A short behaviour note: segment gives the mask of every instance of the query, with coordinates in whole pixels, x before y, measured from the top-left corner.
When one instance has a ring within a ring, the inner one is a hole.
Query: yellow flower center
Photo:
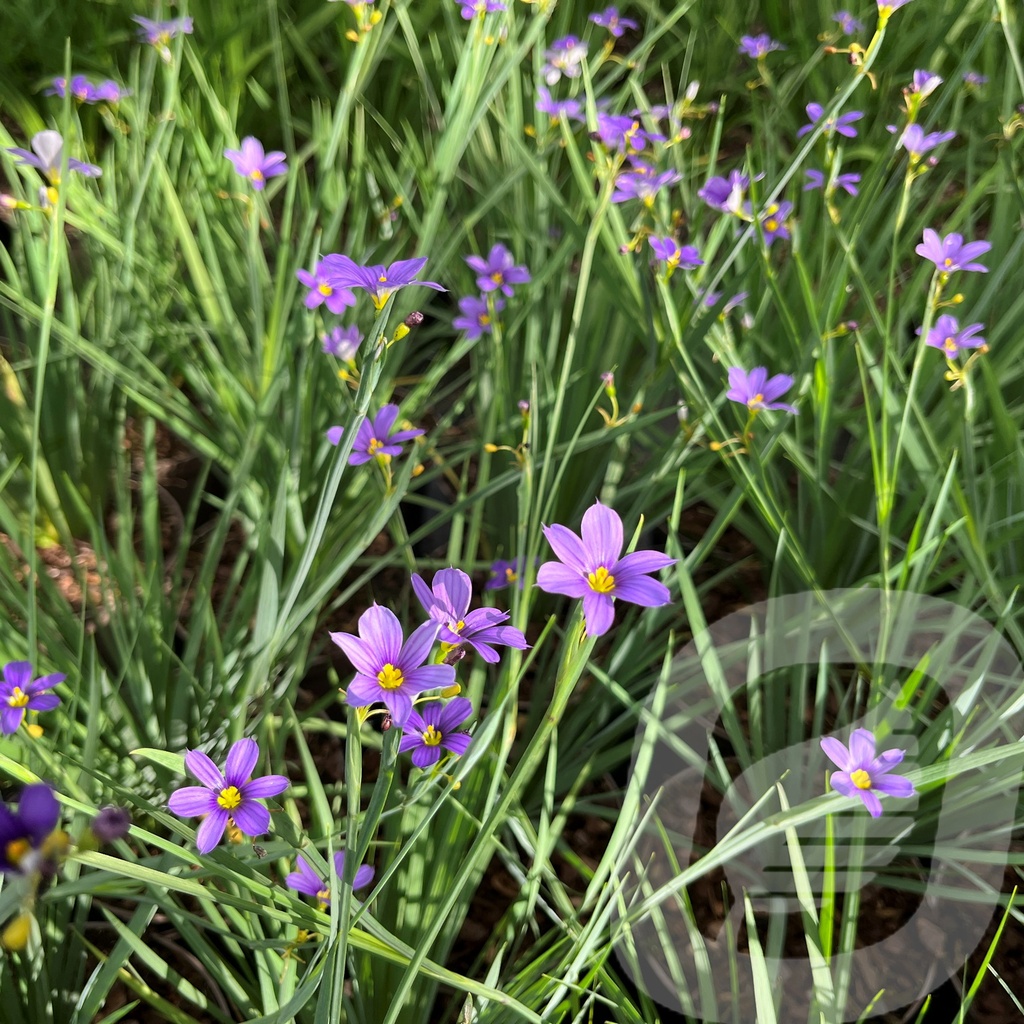
[[[948,337],[944,340],[943,345],[944,349],[950,354],[954,354],[958,351],[956,342],[954,337]]]
[[[386,274],[381,274],[378,278],[378,282],[381,283],[385,283],[387,282],[387,278]]]
[[[23,708],[28,705],[30,697],[22,691],[20,687],[15,686],[8,698],[8,705],[13,708]]]
[[[491,319],[489,315],[484,313],[479,316],[479,325],[483,327],[490,325]]]
[[[371,455],[375,455],[378,451],[384,447],[384,442],[376,438],[371,438],[367,451]]]
[[[386,690],[395,690],[401,687],[405,681],[402,673],[400,669],[388,662],[377,674],[377,679],[381,687]]]
[[[775,232],[778,228],[778,222],[775,218],[770,218],[764,222],[765,229],[769,232]]]
[[[497,271],[491,274],[491,280],[497,284],[501,284],[503,280],[503,275],[501,271]]]
[[[326,907],[330,901],[330,893],[329,889],[324,889],[317,892],[316,897],[322,907]]]
[[[448,628],[453,632],[457,633],[461,633],[461,631],[465,626],[465,620],[460,620],[455,623],[449,623]]]
[[[11,841],[7,845],[5,851],[5,858],[12,866],[17,867],[20,862],[31,849],[31,845],[27,839],[23,838],[19,838]]]
[[[609,573],[606,567],[600,566],[593,572],[587,575],[588,583],[592,590],[598,593],[607,594],[613,592],[615,585],[615,581],[614,576]]]
[[[322,283],[318,285],[317,291],[324,297],[329,297],[333,294],[333,290],[332,286],[326,283]]]
[[[505,571],[506,579],[508,583],[514,583],[518,578],[518,576],[514,569],[510,568],[506,568]]]
[[[442,734],[436,730],[436,728],[431,724],[423,734],[423,740],[424,744],[431,747],[440,745],[442,738]]]
[[[944,258],[944,264],[946,268],[950,268],[953,264],[953,260],[949,257]]]
[[[241,804],[242,798],[240,791],[234,786],[229,786],[221,790],[217,798],[217,802],[220,807],[226,810],[233,810]]]
[[[250,178],[254,181],[260,181],[264,180],[264,176],[262,172],[258,167],[250,172]]]
[[[764,396],[761,392],[749,399],[747,403],[748,407],[752,409],[760,406],[764,400]]]
[[[866,770],[858,769],[850,774],[850,778],[855,787],[862,790],[869,790],[872,786],[872,782],[870,774]]]

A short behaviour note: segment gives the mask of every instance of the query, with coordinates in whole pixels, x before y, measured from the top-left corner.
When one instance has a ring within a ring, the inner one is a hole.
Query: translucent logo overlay
[[[761,602],[710,625],[679,653],[648,699],[638,728],[624,814],[632,824],[615,889],[615,951],[621,967],[658,1004],[709,1022],[805,1024],[812,1008],[815,1020],[850,1021],[909,1005],[958,973],[981,941],[998,903],[1024,763],[1019,742],[1024,733],[1024,672],[1015,651],[994,627],[962,606],[924,595],[861,589],[799,594]],[[879,751],[899,747],[907,753],[897,772],[913,779],[918,793],[909,799],[882,798],[882,817],[871,818],[860,802],[826,790],[826,780],[835,767],[820,750],[819,737],[831,734],[845,743],[859,726],[877,735]],[[858,927],[860,938],[841,934],[844,914]]]

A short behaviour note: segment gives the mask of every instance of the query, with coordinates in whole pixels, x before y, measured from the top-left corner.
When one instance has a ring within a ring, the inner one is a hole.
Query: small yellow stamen
[[[30,699],[29,695],[24,693],[20,687],[15,686],[8,698],[8,705],[13,708],[23,708],[27,706]]]
[[[376,438],[371,438],[367,450],[370,455],[376,455],[384,446],[384,442]]]
[[[491,322],[491,318],[488,314],[484,313],[479,317],[479,321],[480,326],[484,327],[489,326]]]
[[[457,633],[461,633],[461,631],[465,626],[465,620],[459,620],[456,624],[448,623],[448,628],[453,632]]]
[[[254,181],[264,181],[264,176],[262,172],[258,167],[250,172],[250,178]]]
[[[328,906],[330,902],[330,893],[329,889],[324,889],[317,892],[316,897],[322,907]]]
[[[442,738],[442,734],[436,730],[433,725],[429,725],[427,729],[423,734],[423,740],[424,744],[431,747],[440,745]]]
[[[404,683],[404,677],[401,670],[388,662],[377,674],[377,679],[381,687],[386,690],[395,690],[401,687]]]
[[[948,337],[943,341],[943,346],[946,351],[951,354],[956,354],[958,350],[955,339],[952,337]]]
[[[386,274],[381,274],[378,278],[378,282],[381,283],[386,283],[387,279]]]
[[[317,290],[322,296],[329,297],[333,294],[333,290],[332,286],[326,283],[322,283],[318,285]]]
[[[234,786],[229,786],[221,790],[217,798],[217,802],[220,807],[226,810],[232,810],[239,806],[242,801],[240,791]]]
[[[12,866],[17,867],[21,860],[31,849],[31,845],[27,839],[23,838],[19,838],[11,841],[7,845],[5,851],[5,858]]]
[[[851,781],[856,788],[863,790],[869,790],[872,786],[872,782],[870,774],[865,769],[858,769],[850,774]]]
[[[953,260],[947,256],[944,260],[944,264],[946,268],[950,268],[953,264]]]
[[[506,579],[508,583],[512,583],[517,581],[518,575],[515,570],[508,566],[505,570]]]
[[[764,400],[764,396],[761,392],[749,399],[747,403],[749,408],[755,408],[761,405]]]
[[[598,593],[607,594],[613,592],[615,587],[615,581],[614,576],[609,573],[606,567],[600,566],[593,572],[587,575],[588,583],[592,590]]]
[[[503,280],[503,275],[501,271],[497,271],[491,274],[491,281],[497,284],[501,284]]]
[[[778,221],[773,218],[770,218],[764,222],[765,229],[769,232],[775,232],[778,228]]]

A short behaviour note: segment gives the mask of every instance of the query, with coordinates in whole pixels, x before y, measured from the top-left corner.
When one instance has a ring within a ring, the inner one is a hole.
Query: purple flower
[[[988,77],[972,70],[963,73],[963,81],[970,87],[978,87],[982,86],[988,82]]]
[[[505,11],[508,7],[500,0],[456,0],[461,6],[460,14],[463,19],[470,20],[476,15],[485,16],[487,13]]]
[[[325,879],[321,878],[304,857],[300,855],[296,858],[297,870],[287,875],[284,884],[300,893],[317,898],[322,909],[330,906],[330,883]],[[374,869],[368,865],[361,865],[356,871],[353,883],[353,889],[360,889],[370,884],[375,874]],[[338,851],[334,856],[335,872],[339,879],[344,875],[345,853]]]
[[[723,212],[739,214],[743,205],[743,198],[746,190],[750,184],[750,179],[746,176],[737,171],[732,171],[727,178],[718,176],[710,178],[698,192],[698,196],[710,206]]]
[[[898,145],[907,150],[913,163],[918,162],[923,154],[952,139],[956,136],[956,131],[941,131],[926,134],[919,124],[913,122],[905,128],[900,138]]]
[[[852,111],[836,116],[830,116],[824,120],[826,134],[831,136],[834,132],[849,138],[854,138],[857,134],[856,129],[851,126],[853,122],[863,118],[863,113],[858,111]],[[804,107],[811,122],[799,129],[797,133],[798,138],[814,130],[822,119],[824,114],[824,107],[820,104],[813,102]]]
[[[926,345],[942,350],[947,357],[951,359],[956,357],[962,349],[972,349],[986,345],[985,338],[978,334],[984,329],[984,325],[980,323],[971,324],[960,330],[957,318],[947,314],[942,314],[926,337]]]
[[[725,304],[720,315],[724,317],[743,302],[748,296],[748,292],[744,291],[733,295]],[[712,291],[703,296],[704,305],[709,308],[714,307],[720,300],[723,293],[720,291]]]
[[[613,115],[600,111],[597,116],[597,134],[603,145],[610,150],[632,153],[642,151],[649,142],[664,142],[666,138],[663,134],[645,131],[635,115]]]
[[[520,558],[514,561],[499,559],[493,562],[490,568],[490,577],[483,589],[490,590],[502,589],[513,584],[517,584],[519,590],[523,588],[522,574],[524,561]]]
[[[833,20],[839,24],[841,29],[844,34],[852,35],[864,30],[864,24],[852,16],[850,12],[844,10],[838,12],[833,16]]]
[[[774,40],[765,32],[754,36],[745,35],[741,37],[738,51],[753,60],[763,59],[769,52],[787,49],[784,45]]]
[[[422,691],[449,686],[454,682],[455,670],[451,665],[437,664],[424,665],[440,627],[436,621],[425,622],[403,642],[402,628],[396,615],[387,608],[374,604],[359,617],[357,636],[342,632],[330,633],[332,641],[342,649],[357,672],[346,693],[346,701],[350,706],[363,707],[379,701],[386,705],[396,725],[402,728],[412,712],[412,698]]]
[[[696,247],[690,246],[680,246],[672,237],[659,238],[651,236],[648,240],[658,259],[666,262],[668,270],[673,270],[681,265],[684,269],[691,269],[703,265],[704,261],[699,258],[699,253]]]
[[[761,227],[764,234],[766,245],[770,246],[778,238],[787,239],[791,237],[785,222],[792,212],[793,204],[787,200],[780,203],[773,203],[769,205],[761,216]]]
[[[777,401],[794,383],[793,378],[784,374],[775,375],[769,379],[767,371],[764,367],[756,367],[748,373],[738,366],[728,369],[728,376],[730,387],[726,397],[732,401],[745,405],[753,415],[763,410],[780,410],[796,414],[795,406]]]
[[[857,186],[861,180],[861,175],[854,173],[838,174],[828,191],[830,195],[837,188],[842,188],[853,197],[859,194]],[[814,169],[809,169],[805,172],[809,182],[803,186],[803,191],[807,191],[824,188],[826,183],[824,172]]]
[[[890,15],[895,11],[912,1],[910,0],[877,0],[877,5],[880,19],[887,20]]]
[[[942,77],[925,70],[915,70],[913,74],[911,86],[905,91],[922,99],[931,94],[937,87],[943,83]]]
[[[259,747],[254,739],[246,738],[234,743],[228,752],[224,775],[207,754],[199,750],[188,750],[185,755],[185,765],[190,774],[201,782],[202,786],[182,788],[172,793],[167,805],[174,814],[184,817],[205,816],[196,834],[197,850],[203,854],[210,852],[220,841],[226,828],[231,820],[245,834],[253,838],[269,831],[270,813],[259,800],[279,795],[290,785],[285,776],[270,775],[254,779],[250,778],[259,758]]]
[[[399,413],[399,407],[394,404],[386,404],[373,418],[365,417],[358,429],[352,452],[349,457],[349,465],[363,465],[375,457],[388,462],[392,456],[401,455],[401,443],[426,433],[423,429],[411,429],[390,433]],[[337,427],[328,432],[328,441],[337,446],[344,428]],[[332,431],[337,432],[332,440]]]
[[[9,873],[34,874],[38,872],[49,875],[56,869],[43,847],[56,828],[60,810],[58,802],[51,788],[43,783],[25,785],[20,795],[17,812],[0,802],[0,872]]]
[[[988,268],[980,263],[971,262],[991,249],[991,244],[985,241],[963,242],[963,236],[958,233],[952,233],[941,239],[933,229],[925,228],[923,236],[923,242],[914,248],[917,254],[934,263],[938,270],[948,273],[960,270],[972,272],[988,272]]]
[[[391,294],[401,288],[412,285],[424,286],[440,291],[447,290],[437,282],[417,281],[417,276],[426,264],[427,258],[421,257],[397,261],[386,267],[382,265],[358,265],[346,255],[330,254],[321,261],[320,268],[334,287],[360,288],[369,292],[375,308],[379,311],[383,308]]]
[[[336,326],[328,333],[320,334],[324,353],[338,358],[345,362],[351,362],[364,338],[356,325],[345,327]]]
[[[670,595],[667,586],[647,576],[675,563],[674,559],[655,551],[639,551],[620,557],[623,541],[622,523],[618,513],[597,501],[582,517],[582,537],[558,524],[543,527],[545,535],[559,561],[544,562],[537,571],[537,584],[544,592],[582,598],[587,636],[601,636],[612,627],[614,615],[613,600],[617,598],[646,607],[657,607],[669,603]]]
[[[629,29],[635,30],[639,28],[638,23],[631,19],[621,17],[616,7],[610,6],[601,13],[591,14],[588,19],[593,23],[606,28],[614,38],[620,38]]]
[[[467,340],[476,341],[485,333],[491,333],[492,327],[491,312],[486,297],[467,296],[460,299],[458,303],[461,315],[453,319],[453,327],[466,333]],[[495,313],[501,311],[505,305],[501,298],[493,300]]]
[[[569,78],[580,77],[582,60],[587,56],[588,46],[572,34],[556,40],[544,53],[545,63],[542,68],[542,73],[548,86],[554,85],[564,75]]]
[[[634,157],[630,159],[634,170],[619,174],[615,181],[615,188],[611,196],[611,202],[618,203],[640,198],[648,207],[652,205],[658,192],[665,186],[678,182],[682,176],[676,171],[672,169],[659,173],[652,166]]]
[[[414,710],[407,720],[399,746],[399,753],[412,752],[412,762],[416,767],[424,769],[437,763],[440,758],[440,747],[444,748],[456,756],[464,756],[472,740],[467,734],[455,731],[472,712],[472,704],[467,698],[456,697],[444,705],[434,702],[423,705],[419,712]]]
[[[164,61],[169,63],[172,58],[168,43],[176,36],[191,34],[193,30],[193,19],[189,17],[182,17],[165,21],[154,21],[141,16],[133,16],[131,20],[135,21],[140,27],[138,31],[140,40],[154,46]]]
[[[573,99],[569,99],[557,101],[552,98],[548,89],[542,85],[537,89],[539,98],[536,104],[536,109],[543,113],[547,113],[553,120],[557,120],[564,114],[567,119],[584,122],[580,101]]]
[[[417,598],[431,619],[440,624],[439,638],[443,644],[454,646],[467,644],[487,662],[496,663],[500,657],[492,645],[508,646],[522,650],[529,647],[520,629],[503,624],[509,619],[509,614],[490,608],[479,608],[469,612],[472,590],[470,577],[460,569],[450,568],[435,572],[430,588],[418,574],[412,574],[411,582]]]
[[[835,737],[823,737],[820,741],[822,751],[841,769],[830,776],[831,788],[847,797],[860,799],[872,817],[878,818],[882,812],[882,805],[877,793],[903,798],[915,795],[914,785],[905,777],[888,775],[903,759],[905,751],[897,749],[888,750],[875,757],[876,739],[869,730],[861,728],[852,732],[849,749]]]
[[[103,101],[116,104],[121,98],[130,94],[129,90],[124,90],[115,82],[111,80],[105,80],[97,85],[92,85],[84,75],[76,75],[71,80],[69,84],[64,77],[58,77],[53,79],[52,87],[46,90],[46,95],[56,95],[63,99],[69,90],[75,100],[82,103],[94,103]]]
[[[39,712],[53,710],[61,703],[56,695],[43,693],[65,680],[65,674],[54,673],[32,681],[32,667],[30,661],[10,662],[3,667],[3,680],[0,684],[0,732],[9,735],[15,733],[23,721],[27,710]]]
[[[224,154],[233,164],[238,174],[250,180],[254,189],[260,192],[265,188],[266,178],[287,174],[286,153],[279,151],[265,152],[262,143],[253,136],[247,136],[242,141],[240,150],[225,149]]]
[[[528,268],[524,265],[514,265],[514,258],[508,249],[500,243],[496,243],[491,249],[486,259],[476,255],[465,257],[465,261],[478,275],[476,282],[481,291],[487,293],[500,289],[506,297],[512,297],[514,293],[512,285],[529,283],[531,278]]]
[[[355,305],[356,297],[351,290],[344,288],[336,288],[322,271],[323,261],[317,263],[312,272],[301,269],[296,272],[296,276],[300,282],[309,289],[303,304],[311,310],[325,303],[330,313],[339,314],[348,306]],[[262,184],[256,187],[262,188]]]
[[[128,833],[131,823],[130,813],[126,808],[109,805],[102,808],[93,819],[88,828],[99,843],[112,843],[124,837]]]
[[[21,164],[35,167],[43,172],[52,185],[56,186],[60,184],[60,176],[63,153],[63,137],[55,130],[44,130],[34,135],[30,143],[32,152],[16,147],[8,147],[7,151],[18,158]],[[67,162],[69,171],[76,171],[88,177],[99,177],[103,172],[97,166],[69,158]]]

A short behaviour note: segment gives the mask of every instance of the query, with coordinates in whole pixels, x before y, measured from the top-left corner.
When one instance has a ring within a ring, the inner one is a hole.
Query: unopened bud
[[[446,665],[454,665],[461,661],[465,656],[466,652],[460,644],[452,647],[446,654],[442,663]]]
[[[30,938],[33,919],[29,912],[23,911],[9,923],[0,936],[0,941],[6,949],[13,951],[19,951],[25,948]]]
[[[441,698],[448,699],[457,696],[461,693],[462,689],[461,684],[456,683],[443,689],[440,694]]]
[[[489,453],[495,453],[499,450],[499,446],[489,442],[484,444],[484,450]]]
[[[410,333],[410,328],[404,323],[397,325],[394,333],[393,340],[396,342],[401,340]]]
[[[91,832],[100,843],[110,843],[122,838],[127,834],[131,824],[130,814],[126,808],[111,806],[107,806],[101,809],[90,825]]]
[[[407,328],[411,328],[421,325],[424,319],[424,314],[418,311],[414,311],[407,316],[403,322]]]
[[[390,714],[385,714],[382,720],[381,724],[381,728],[382,732],[389,731],[392,727],[392,718]]]

